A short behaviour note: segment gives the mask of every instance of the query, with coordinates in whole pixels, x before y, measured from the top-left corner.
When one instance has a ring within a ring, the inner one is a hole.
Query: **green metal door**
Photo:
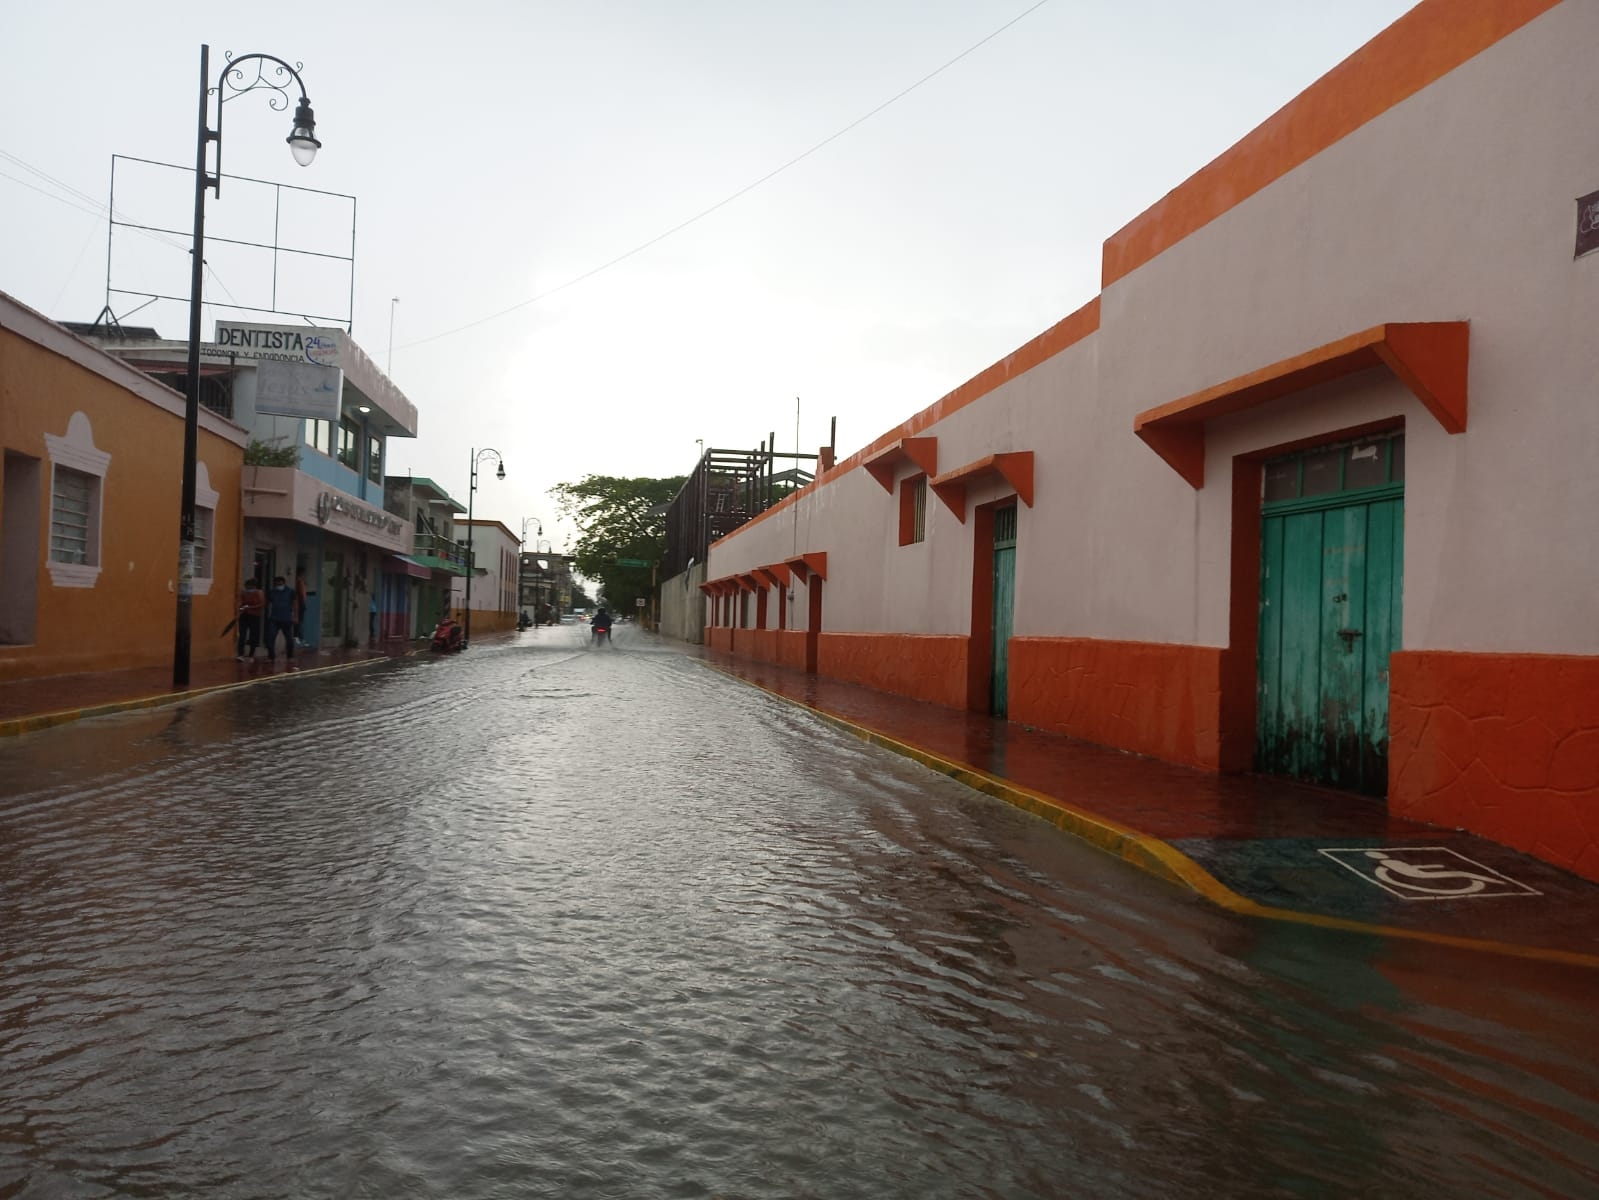
[[[1262,546],[1258,670],[1256,768],[1377,796],[1387,794],[1389,655],[1400,646],[1403,526],[1403,436],[1390,436],[1311,451],[1267,464]]]
[[[1013,622],[1017,513],[1015,506],[995,510],[994,519],[992,662],[990,712],[1003,717],[1008,714],[1008,644],[1012,634]]]

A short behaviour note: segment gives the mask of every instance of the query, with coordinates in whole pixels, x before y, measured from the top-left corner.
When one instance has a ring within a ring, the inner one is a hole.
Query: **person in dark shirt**
[[[610,637],[612,621],[611,615],[603,604],[597,610],[592,621],[593,636],[595,643],[604,640],[609,641]]]
[[[245,584],[240,593],[239,600],[237,655],[239,661],[245,661],[253,657],[261,636],[261,622],[266,603],[266,598],[258,580],[252,576]]]
[[[285,639],[287,660],[293,660],[295,647],[294,630],[296,597],[295,590],[287,585],[282,575],[274,577],[273,586],[266,592],[266,630],[264,642],[270,661],[274,660],[277,638],[280,630]]]

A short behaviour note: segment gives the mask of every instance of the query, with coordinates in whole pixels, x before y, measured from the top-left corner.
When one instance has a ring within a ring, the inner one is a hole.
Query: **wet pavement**
[[[1599,968],[1599,886],[1510,848],[1458,831],[1391,817],[1380,801],[1269,777],[1211,774],[1111,750],[1018,725],[662,639],[627,625],[626,636],[690,657],[919,756],[942,769],[960,768],[978,777],[966,781],[1014,802],[1021,800],[1073,833],[1236,909],[1262,916],[1297,914],[1445,939],[1469,939],[1490,949],[1558,956]],[[188,690],[175,690],[167,667],[0,683],[0,737],[92,716],[164,704],[296,673],[338,670],[431,651],[418,642],[375,649],[301,651],[297,661],[197,661]],[[582,640],[587,627],[571,624],[519,634],[497,633],[475,638],[478,650],[536,639]],[[1086,822],[1061,821],[1061,812],[1087,817]],[[1005,782],[1031,795],[1006,794]]]
[[[261,652],[245,662],[233,657],[192,661],[188,686],[173,687],[171,665],[100,672],[55,675],[40,678],[0,681],[0,738],[87,718],[147,707],[158,707],[212,692],[303,673],[343,668],[426,652],[426,643],[394,642],[378,648],[299,648],[294,658],[267,659]]]
[[[613,647],[590,648],[576,626],[477,641],[463,656],[398,658],[226,690],[0,739],[0,1196],[726,1197],[1289,1197],[1403,1192],[1417,1197],[1581,1197],[1599,1190],[1599,1058],[1592,1035],[1599,971],[1237,915],[1127,865],[1037,819],[622,626]]]
[[[698,647],[704,661],[717,669],[955,768],[969,782],[1010,800],[1033,801],[1040,814],[1065,823],[1069,831],[1230,906],[1260,916],[1302,916],[1439,939],[1467,939],[1496,952],[1554,956],[1599,968],[1599,886],[1525,854],[1466,833],[1391,817],[1381,801],[1263,776],[1213,774],[1147,759],[976,714],[935,706]],[[1006,783],[1032,795],[1016,796]]]

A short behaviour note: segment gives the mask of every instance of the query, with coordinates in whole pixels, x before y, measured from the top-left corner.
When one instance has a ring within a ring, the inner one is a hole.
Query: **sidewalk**
[[[251,662],[239,662],[232,658],[193,661],[188,688],[174,689],[171,666],[64,675],[0,682],[0,737],[11,736],[88,717],[173,703],[213,692],[282,678],[340,669],[415,653],[418,643],[398,642],[390,649],[298,649],[295,658],[269,661],[260,653]]]
[[[1510,848],[1461,832],[1390,817],[1382,801],[1264,776],[1212,774],[1112,750],[995,719],[694,647],[706,665],[817,712],[835,725],[1029,811],[1157,876],[1186,887],[1235,912],[1381,936],[1445,944],[1599,968],[1599,886]]]

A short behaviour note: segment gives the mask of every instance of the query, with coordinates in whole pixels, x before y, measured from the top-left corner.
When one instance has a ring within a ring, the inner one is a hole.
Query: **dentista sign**
[[[217,322],[214,346],[240,359],[265,359],[294,362],[304,362],[322,366],[338,366],[341,356],[341,331]]]

